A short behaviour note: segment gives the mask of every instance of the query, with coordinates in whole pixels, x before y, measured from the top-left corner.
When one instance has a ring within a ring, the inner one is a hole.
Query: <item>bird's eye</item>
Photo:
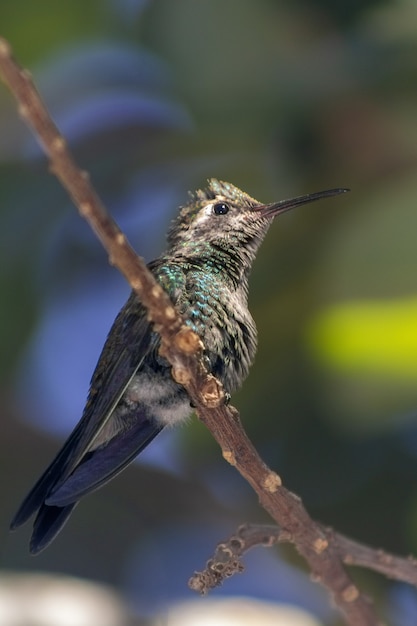
[[[229,212],[229,208],[228,204],[221,202],[213,205],[213,211],[215,215],[223,215]]]

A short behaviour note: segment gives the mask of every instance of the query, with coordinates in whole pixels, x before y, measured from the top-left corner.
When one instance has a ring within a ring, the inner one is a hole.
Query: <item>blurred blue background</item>
[[[259,351],[251,375],[233,401],[261,455],[303,499],[312,516],[362,541],[404,554],[417,550],[417,209],[417,5],[409,1],[299,0],[289,3],[266,0],[175,0],[120,0],[29,3],[21,0],[0,5],[1,34],[9,39],[19,60],[31,71],[44,99],[82,167],[89,170],[100,195],[139,253],[149,261],[164,250],[166,230],[179,205],[187,201],[187,191],[203,186],[209,176],[231,181],[264,203],[339,185],[352,188],[348,196],[301,208],[274,223],[252,272],[250,304],[259,332]],[[134,465],[104,489],[84,500],[57,541],[35,560],[27,556],[28,529],[8,537],[7,524],[20,500],[50,460],[81,415],[89,380],[111,322],[129,292],[123,278],[108,265],[105,253],[52,175],[38,146],[20,120],[8,91],[0,86],[0,238],[2,435],[0,442],[3,566],[11,569],[62,572],[109,583],[133,603],[139,615],[149,615],[174,600],[193,597],[185,584],[194,570],[202,567],[216,544],[243,521],[268,521],[248,486],[222,460],[214,440],[196,420],[181,429],[161,435]],[[335,623],[326,595],[311,583],[291,550],[251,553],[246,572],[215,593],[249,595],[299,604],[329,624]],[[376,597],[382,613],[393,615],[400,626],[412,623],[413,592],[362,571],[356,575],[365,590]]]

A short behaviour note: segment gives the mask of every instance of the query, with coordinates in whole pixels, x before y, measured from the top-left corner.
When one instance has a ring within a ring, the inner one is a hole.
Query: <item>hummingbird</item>
[[[92,377],[86,404],[81,418],[66,442],[23,501],[11,523],[11,530],[17,529],[36,512],[30,544],[30,552],[35,555],[46,548],[61,530],[80,499],[108,482],[126,467],[165,427],[179,424],[188,418],[193,410],[185,389],[172,378],[170,365],[159,353],[160,339],[147,318],[147,311],[133,291],[112,325]],[[257,344],[257,329],[248,308],[248,282],[250,271],[260,245],[275,217],[294,207],[343,193],[348,189],[331,189],[269,204],[262,204],[230,183],[210,179],[207,188],[192,193],[188,203],[181,208],[168,231],[166,252],[147,266],[167,293],[187,324],[201,339],[204,345],[204,359],[210,373],[221,380],[227,398],[242,385],[254,360]]]

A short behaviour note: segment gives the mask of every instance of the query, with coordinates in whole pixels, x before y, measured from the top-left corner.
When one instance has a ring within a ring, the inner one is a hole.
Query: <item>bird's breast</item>
[[[186,308],[183,312],[188,319],[188,323],[203,341],[213,374],[221,380],[227,392],[231,393],[239,388],[248,373],[256,352],[257,340],[256,327],[247,306],[246,290],[243,286],[237,289],[228,289],[218,280],[209,280],[206,276],[194,278],[194,288],[189,292]]]

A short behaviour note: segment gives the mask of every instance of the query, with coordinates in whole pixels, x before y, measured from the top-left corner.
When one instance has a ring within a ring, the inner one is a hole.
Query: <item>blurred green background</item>
[[[20,0],[0,5],[0,33],[9,39],[20,62],[29,68],[53,115],[83,167],[89,170],[100,194],[141,255],[150,260],[163,250],[166,228],[189,190],[203,186],[209,176],[231,181],[264,203],[339,185],[352,189],[348,195],[295,210],[274,223],[252,272],[250,302],[259,332],[259,350],[251,375],[233,401],[261,455],[303,499],[312,516],[361,541],[403,554],[417,551],[417,217],[417,5],[413,1],[241,0],[122,0],[61,2]],[[211,437],[197,421],[156,441],[145,457],[108,486],[82,503],[57,541],[37,559],[27,557],[28,529],[8,537],[8,522],[23,495],[51,459],[81,414],[90,376],[111,322],[129,291],[48,170],[47,162],[18,118],[14,103],[3,84],[0,88],[0,275],[1,301],[0,349],[2,435],[0,439],[2,558],[4,568],[61,572],[107,582],[123,593],[142,616],[179,597],[192,597],[186,586],[187,577],[209,557],[214,545],[240,522],[268,520],[250,490],[224,461]],[[245,575],[221,590],[302,604],[327,623],[335,623],[327,598],[292,568],[293,552],[257,556]],[[397,625],[415,623],[417,600],[410,589],[361,572],[358,576],[363,588],[376,597],[383,615],[394,615]],[[177,562],[188,564],[181,575]],[[291,585],[287,568],[296,573]]]

